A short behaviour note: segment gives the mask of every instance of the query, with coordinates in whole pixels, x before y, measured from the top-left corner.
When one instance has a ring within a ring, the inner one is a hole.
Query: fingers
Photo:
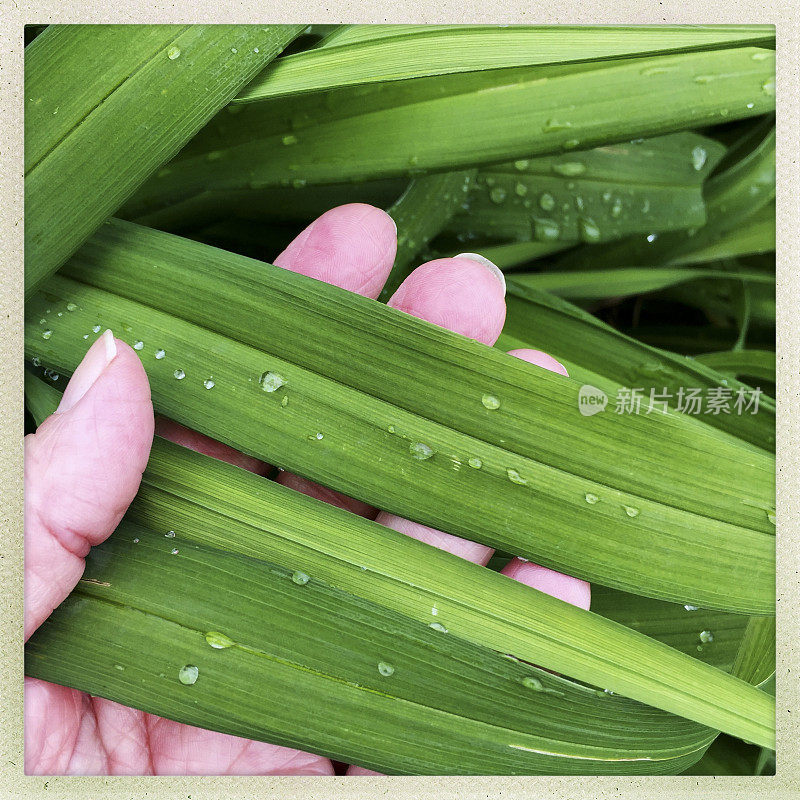
[[[397,244],[396,227],[392,219],[382,210],[366,204],[353,203],[331,209],[309,225],[274,261],[276,265],[314,278],[367,297],[376,298],[384,284],[394,262]]]
[[[463,254],[453,258],[433,260],[420,266],[403,282],[389,301],[388,305],[442,327],[489,345],[494,344],[501,332],[505,318],[505,282],[502,272],[488,260],[475,254]]]
[[[106,539],[117,525],[139,487],[152,442],[154,423],[148,380],[135,351],[106,331],[92,346],[71,379],[57,411],[25,439],[25,635],[26,639],[75,586],[84,569],[84,558],[90,547]]]

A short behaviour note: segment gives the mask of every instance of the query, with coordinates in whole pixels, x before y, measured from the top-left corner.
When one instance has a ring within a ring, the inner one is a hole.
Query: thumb
[[[152,443],[154,422],[149,386],[143,367],[134,351],[107,330],[90,348],[68,384],[57,411],[25,439],[25,640],[78,583],[84,568],[84,558],[91,546],[103,541],[113,532],[138,489]]]

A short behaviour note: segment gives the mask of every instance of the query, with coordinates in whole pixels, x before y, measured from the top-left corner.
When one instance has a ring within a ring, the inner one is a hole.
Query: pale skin
[[[155,421],[148,382],[137,353],[108,331],[92,345],[68,385],[58,410],[25,439],[25,640],[71,592],[83,572],[86,552],[111,534],[137,492],[154,433],[263,475],[269,466],[164,418]],[[27,774],[242,775],[331,775],[334,771],[330,759],[309,753],[187,726],[61,686],[25,678],[25,767]],[[394,222],[381,210],[359,203],[333,208],[309,226],[273,261],[276,265],[375,299],[391,268],[397,247]],[[504,282],[497,268],[473,257],[461,256],[422,264],[398,289],[389,304],[405,312],[492,346],[505,320]],[[279,482],[484,566],[494,552],[488,547],[392,515],[283,471]],[[585,582],[515,558],[502,571],[512,579],[588,609],[591,590]],[[546,353],[520,349],[511,354],[543,369],[566,375],[565,368]],[[352,765],[347,774],[379,774]]]

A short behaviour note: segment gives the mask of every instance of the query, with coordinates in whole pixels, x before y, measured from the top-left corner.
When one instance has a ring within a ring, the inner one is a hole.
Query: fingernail
[[[502,285],[504,296],[506,292],[506,283],[504,275],[498,266],[485,257],[475,253],[462,253],[454,257],[459,258],[467,258],[483,265],[491,272]]]
[[[118,352],[112,331],[108,328],[90,348],[79,365],[69,382],[57,410],[60,413],[66,412],[76,405],[96,381]]]

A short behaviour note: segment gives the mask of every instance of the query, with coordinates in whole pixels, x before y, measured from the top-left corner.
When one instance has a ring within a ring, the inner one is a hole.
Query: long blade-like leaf
[[[25,201],[26,295],[35,289],[48,275],[55,271],[108,216],[116,211],[141,184],[166,161],[300,32],[303,26],[145,25],[50,25],[25,52]]]
[[[422,170],[443,171],[654,135],[719,121],[768,113],[774,109],[774,52],[757,48],[735,49],[603,62],[601,66],[585,64],[518,68],[400,81],[382,87],[333,90],[327,97],[312,94],[242,105],[236,114],[222,114],[171,164],[169,173],[149,181],[125,208],[125,217],[134,218],[211,189],[223,190],[286,185],[303,180],[308,185],[414,174]],[[626,97],[626,114],[619,116],[619,97]]]
[[[128,514],[128,520],[147,529],[171,533],[162,542],[161,560],[199,544],[278,564],[400,612],[426,625],[434,622],[459,637],[665,709],[722,729],[770,743],[774,735],[774,705],[771,698],[745,683],[643,635],[426,544],[243,470],[156,438],[141,489]],[[112,599],[122,577],[143,575],[143,569],[126,567],[124,560],[115,567],[116,578],[90,571],[82,588]],[[180,601],[172,597],[175,580],[167,582],[167,609]],[[111,567],[108,556],[97,555],[99,569]],[[125,536],[127,551],[136,533]],[[220,606],[212,592],[210,606]],[[136,605],[146,603],[150,598],[136,598]],[[235,638],[227,625],[221,631]]]
[[[316,48],[285,58],[269,67],[238,95],[236,102],[250,102],[283,95],[349,85],[379,82],[448,73],[527,65],[575,62],[748,44],[769,44],[774,41],[774,26],[619,26],[591,27],[549,26],[359,25],[343,27],[333,32]]]
[[[771,613],[774,593],[773,460],[768,454],[682,414],[579,415],[579,382],[534,369],[518,360],[387,307],[320,282],[166,234],[111,223],[68,265],[69,274],[103,289],[55,276],[42,296],[29,304],[26,352],[65,372],[75,368],[93,331],[108,326],[137,340],[159,411],[245,451],[391,511],[609,585],[675,601],[752,613]],[[46,313],[51,306],[76,309],[58,316]],[[630,547],[635,546],[642,560],[631,562]],[[205,329],[184,320],[203,318]],[[515,509],[498,517],[497,508]],[[687,464],[687,447],[696,455]]]

